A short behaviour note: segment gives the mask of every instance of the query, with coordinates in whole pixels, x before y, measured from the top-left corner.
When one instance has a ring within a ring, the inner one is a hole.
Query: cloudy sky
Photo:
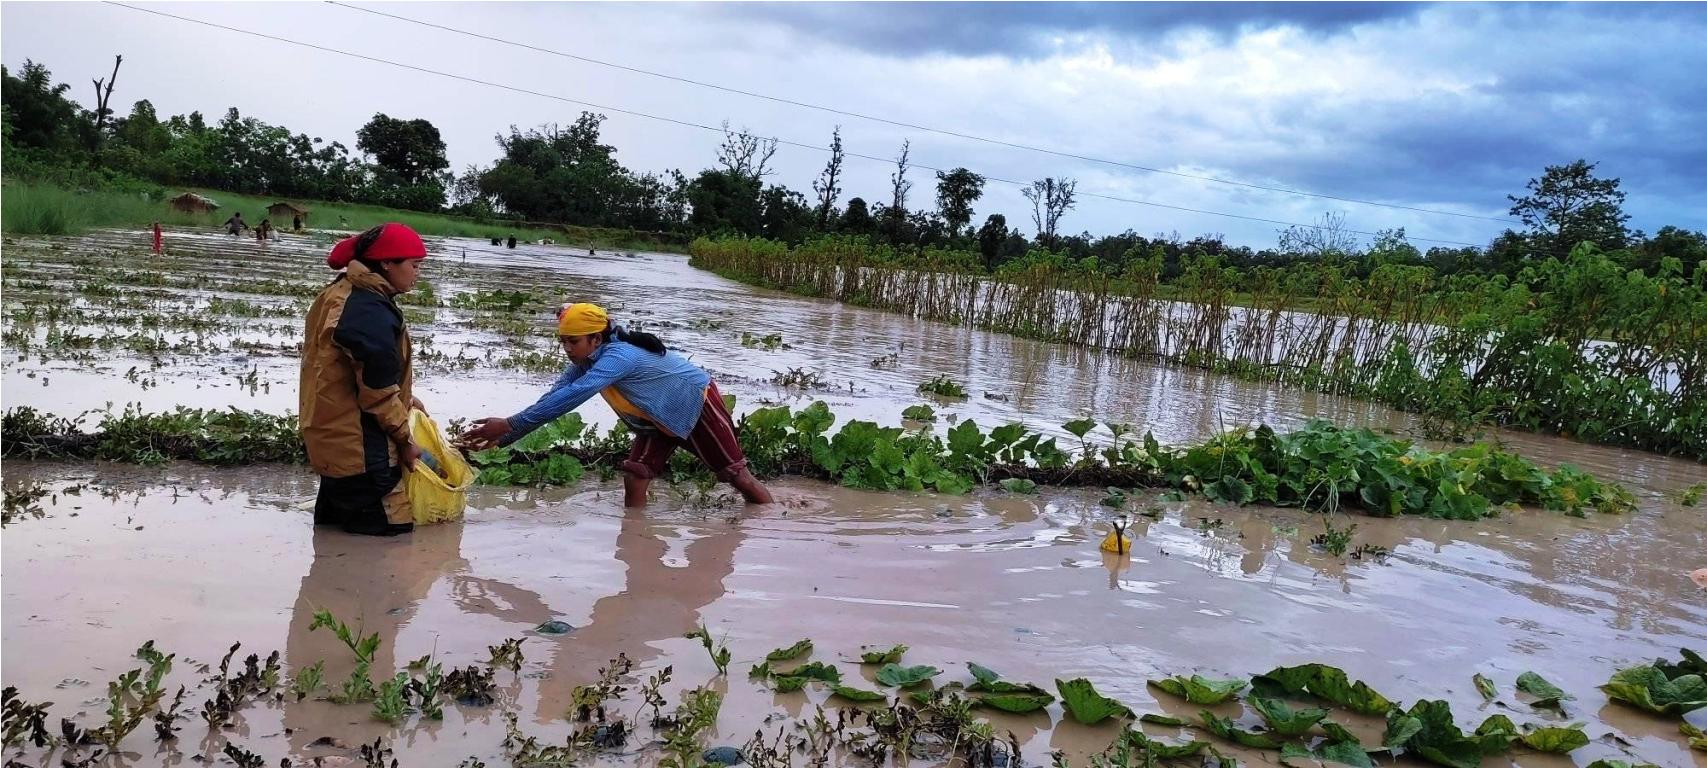
[[[633,170],[698,169],[710,166],[720,137],[711,131],[610,111],[620,109],[714,127],[723,121],[790,142],[822,148],[839,124],[849,153],[891,158],[907,139],[917,166],[970,168],[998,180],[1077,177],[1082,201],[1062,224],[1069,231],[1220,234],[1256,248],[1273,244],[1277,224],[1160,207],[1172,206],[1289,222],[1311,222],[1332,211],[1363,232],[1402,226],[1425,249],[1434,240],[1483,244],[1506,223],[1287,193],[1185,177],[1189,175],[1501,220],[1513,194],[1546,165],[1587,158],[1624,182],[1633,225],[1651,232],[1666,224],[1707,228],[1707,5],[1623,4],[871,4],[361,3],[351,4],[544,50],[532,50],[325,3],[155,3],[149,9],[529,91],[523,93],[97,3],[5,3],[0,9],[0,58],[13,69],[29,58],[46,64],[85,103],[117,53],[126,56],[113,100],[126,106],[147,97],[163,115],[199,110],[214,120],[227,108],[354,147],[354,133],[373,113],[426,118],[440,128],[456,170],[496,158],[493,135],[510,127],[571,122],[587,102],[607,107],[604,137]],[[943,131],[1081,156],[1076,159],[801,107],[576,60],[551,51]],[[773,180],[807,193],[826,156],[822,150],[783,146]],[[886,200],[891,164],[849,157],[844,195]],[[1014,184],[991,182],[976,214],[1000,213],[1029,230],[1029,207]],[[933,198],[934,175],[914,171],[913,208]]]

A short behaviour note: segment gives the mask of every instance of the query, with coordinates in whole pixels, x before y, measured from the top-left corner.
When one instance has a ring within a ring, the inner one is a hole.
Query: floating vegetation
[[[819,373],[801,368],[790,367],[787,371],[773,371],[772,384],[788,388],[807,390],[828,388],[829,384]]]
[[[768,334],[762,337],[749,332],[743,331],[741,338],[741,343],[743,347],[772,351],[780,349],[790,349],[789,345],[783,343],[783,336],[779,333]]]
[[[901,415],[904,420],[923,422],[935,422],[937,419],[936,413],[933,407],[927,404],[917,404],[904,408]]]
[[[964,387],[945,374],[941,374],[920,384],[917,391],[946,398],[963,398],[967,396]]]

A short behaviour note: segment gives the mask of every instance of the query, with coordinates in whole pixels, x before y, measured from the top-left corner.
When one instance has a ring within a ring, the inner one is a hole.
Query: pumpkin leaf
[[[866,651],[862,649],[861,662],[867,664],[884,664],[898,662],[904,653],[908,650],[908,645],[898,644],[887,650],[877,651]]]
[[[1359,739],[1341,724],[1330,720],[1322,720],[1320,725],[1327,736],[1327,742],[1345,742],[1360,743]]]
[[[1047,692],[1039,690],[1035,692],[1024,692],[991,694],[975,697],[975,702],[980,705],[992,707],[1010,713],[1023,714],[1043,709],[1055,701],[1055,697]]]
[[[1608,682],[1600,687],[1611,699],[1657,714],[1681,717],[1685,713],[1707,706],[1707,683],[1700,674],[1688,674],[1671,677],[1657,665],[1644,665],[1617,671]]]
[[[886,700],[886,696],[881,693],[839,684],[832,684],[830,688],[832,695],[858,702],[876,702]]]
[[[838,669],[831,665],[821,662],[810,662],[793,670],[777,674],[816,680],[832,684],[839,684],[841,680],[841,675]]]
[[[802,639],[791,646],[773,650],[766,655],[766,662],[794,660],[810,652],[814,646],[810,639]]]
[[[1183,698],[1192,704],[1209,705],[1221,703],[1231,698],[1246,687],[1246,682],[1236,679],[1212,679],[1194,675],[1188,678],[1181,676],[1148,681],[1150,685],[1170,694]]]
[[[1529,748],[1548,753],[1565,754],[1589,744],[1590,740],[1579,725],[1572,727],[1543,727],[1522,735],[1519,739]]]
[[[1539,708],[1562,710],[1561,701],[1574,698],[1534,672],[1526,671],[1517,677],[1516,686],[1518,690],[1535,697],[1535,701],[1531,702],[1531,706]]]
[[[988,668],[973,662],[967,662],[967,666],[970,672],[977,682],[975,685],[985,685],[999,681],[999,674]]]
[[[1180,718],[1154,713],[1145,713],[1139,717],[1140,722],[1166,726],[1182,727],[1186,725],[1186,721]]]
[[[1484,756],[1501,750],[1508,739],[1503,732],[1468,737],[1456,725],[1449,705],[1443,700],[1423,700],[1415,703],[1409,711],[1401,713],[1395,708],[1388,714],[1388,730],[1384,742],[1389,748],[1403,748],[1430,762],[1450,768],[1478,768]]]
[[[796,676],[778,676],[773,678],[773,684],[777,692],[787,693],[799,691],[803,689],[808,681],[808,678]]]
[[[1328,709],[1312,708],[1293,710],[1283,701],[1276,699],[1253,697],[1247,702],[1264,721],[1268,729],[1284,736],[1297,736],[1305,733],[1329,714]]]
[[[1323,766],[1343,765],[1358,768],[1375,768],[1367,753],[1356,741],[1327,743],[1314,750],[1292,743],[1287,743],[1281,747],[1280,760],[1283,765],[1305,768],[1318,765]]]
[[[1118,715],[1129,717],[1133,716],[1132,710],[1124,704],[1100,695],[1086,678],[1076,678],[1071,680],[1056,680],[1056,685],[1065,709],[1074,720],[1085,725],[1093,725],[1111,716]]]
[[[1203,710],[1199,715],[1208,730],[1220,737],[1246,747],[1258,749],[1280,749],[1281,742],[1266,734],[1240,729],[1232,719],[1218,717],[1208,710]]]
[[[1307,693],[1362,714],[1373,715],[1384,715],[1394,707],[1390,701],[1361,681],[1351,682],[1343,670],[1323,664],[1307,664],[1291,667],[1278,667],[1267,673],[1252,677],[1253,693],[1270,698]]]
[[[875,675],[877,682],[894,687],[906,688],[923,683],[941,672],[937,667],[926,665],[903,667],[894,663],[888,663],[881,667]]]
[[[1165,761],[1198,755],[1206,749],[1213,751],[1212,745],[1204,741],[1194,740],[1178,745],[1172,745],[1153,739],[1139,731],[1127,728],[1121,737],[1130,747],[1153,759],[1136,761],[1140,765],[1149,764],[1153,761]]]
[[[1477,690],[1481,694],[1485,701],[1493,701],[1497,696],[1497,688],[1492,680],[1477,672],[1473,677],[1473,682]]]

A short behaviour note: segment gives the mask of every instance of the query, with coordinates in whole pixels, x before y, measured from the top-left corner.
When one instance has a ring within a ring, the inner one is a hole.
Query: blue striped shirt
[[[706,389],[710,382],[708,374],[673,351],[661,356],[624,341],[620,337],[595,349],[587,366],[570,364],[548,392],[526,409],[508,418],[512,430],[499,441],[506,446],[545,424],[572,411],[607,387],[612,386],[633,405],[674,435],[684,437],[691,433],[700,418]],[[635,425],[631,419],[620,414],[632,426],[647,428],[651,425]]]

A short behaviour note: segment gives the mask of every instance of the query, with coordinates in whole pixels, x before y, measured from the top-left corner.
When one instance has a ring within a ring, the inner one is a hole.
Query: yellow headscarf
[[[603,332],[608,325],[608,317],[605,309],[590,303],[576,303],[565,306],[560,312],[557,332],[559,336],[577,336]]]

